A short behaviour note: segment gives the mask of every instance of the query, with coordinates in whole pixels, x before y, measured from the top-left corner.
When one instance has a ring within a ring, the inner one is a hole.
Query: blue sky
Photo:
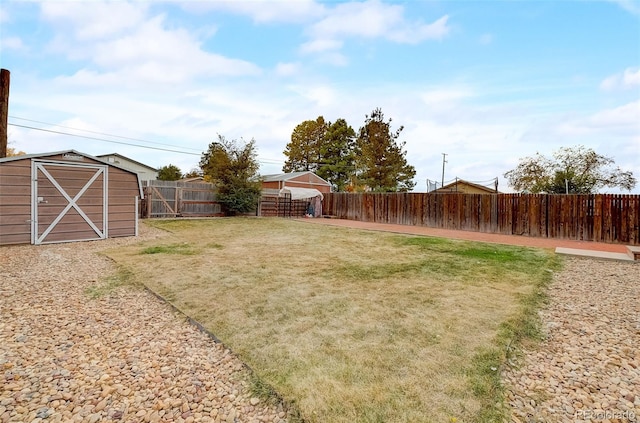
[[[441,181],[443,153],[447,153],[445,181],[457,177],[473,181],[487,181],[499,176],[501,190],[510,191],[502,175],[517,165],[519,158],[581,144],[615,159],[616,164],[640,177],[640,1],[381,1],[276,1],[70,1],[5,1],[0,3],[0,66],[11,71],[9,146],[30,153],[73,149],[95,155],[117,152],[154,167],[175,164],[185,172],[197,166],[200,155],[219,134],[229,138],[256,139],[262,174],[280,173],[285,157],[282,153],[296,124],[322,116],[330,122],[342,117],[357,131],[371,111],[379,106],[395,128],[404,126],[400,139],[406,142],[407,161],[416,167],[416,191],[426,190],[426,179]],[[117,141],[113,143],[24,128],[20,125]],[[182,153],[130,146],[125,143],[164,148]]]

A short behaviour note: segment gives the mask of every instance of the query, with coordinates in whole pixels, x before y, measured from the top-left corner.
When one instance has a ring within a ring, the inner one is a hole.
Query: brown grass
[[[248,363],[260,378],[297,406],[306,422],[406,422],[493,421],[501,415],[498,368],[504,357],[505,345],[522,326],[523,313],[533,313],[526,304],[548,277],[554,262],[549,251],[328,227],[281,219],[234,219],[155,221],[152,225],[172,231],[172,235],[147,245],[128,247],[108,254],[127,268],[139,279],[209,329]]]

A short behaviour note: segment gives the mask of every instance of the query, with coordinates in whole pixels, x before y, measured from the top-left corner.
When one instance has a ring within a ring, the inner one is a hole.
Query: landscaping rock
[[[25,245],[0,248],[0,422],[212,422],[221,420],[223,409],[225,420],[279,422],[282,404],[254,403],[249,387],[249,371],[235,355],[188,323],[186,319],[150,293],[139,287],[109,287],[106,278],[116,273],[115,263],[97,253],[102,250],[161,236],[161,232],[142,225],[140,238],[121,238],[98,241],[35,246]]]
[[[541,313],[546,339],[534,349],[521,351],[523,355],[516,366],[506,369],[504,376],[512,421],[533,422],[613,421],[626,422],[640,422],[640,403],[635,401],[640,391],[640,264],[582,258],[566,258],[565,268],[555,276],[549,291],[551,303]],[[531,410],[521,404],[532,404]]]

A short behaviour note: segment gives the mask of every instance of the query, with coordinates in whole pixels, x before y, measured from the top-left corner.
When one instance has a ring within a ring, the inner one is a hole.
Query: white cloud
[[[623,84],[625,87],[640,86],[640,68],[633,69],[629,68],[624,71],[622,79]]]
[[[281,76],[291,76],[297,74],[300,70],[300,63],[277,63],[275,70],[276,75]]]
[[[334,39],[342,37],[385,38],[396,42],[414,44],[429,39],[441,39],[449,33],[450,29],[447,25],[449,16],[443,16],[431,24],[427,24],[417,21],[412,22],[404,18],[404,9],[401,5],[385,4],[377,0],[369,0],[364,2],[353,2],[340,4],[327,12],[327,16],[312,26],[309,31],[313,39]]]
[[[640,99],[617,107],[601,110],[586,116],[567,116],[553,126],[553,130],[560,136],[581,138],[585,139],[596,138],[606,135],[609,139],[600,141],[612,142],[612,138],[623,137],[623,138],[636,136],[640,131]]]
[[[618,4],[620,7],[629,12],[636,15],[640,15],[640,3],[636,0],[607,0],[607,1]]]
[[[479,43],[483,45],[488,45],[492,43],[494,39],[494,38],[493,34],[487,33],[483,34],[482,34],[479,39]]]
[[[308,42],[301,45],[300,49],[301,53],[306,54],[329,51],[332,50],[338,50],[342,48],[344,42],[330,39],[317,39]]]
[[[21,38],[17,37],[2,37],[0,40],[0,50],[8,49],[17,50],[23,49],[25,48],[24,43],[23,43]]]
[[[584,122],[584,126],[592,128],[611,130],[627,129],[636,132],[640,130],[640,100],[614,108],[603,110],[592,115]]]
[[[2,5],[0,5],[0,23],[9,22],[9,16],[8,14]]]
[[[467,87],[440,87],[438,88],[434,88],[424,92],[420,96],[426,105],[432,107],[441,107],[454,104],[460,101],[474,96],[474,93],[472,89]]]
[[[163,27],[163,17],[156,17],[138,27],[134,33],[112,41],[97,44],[93,53],[92,60],[103,68],[108,69],[131,68],[140,78],[154,78],[160,81],[179,81],[203,75],[210,77],[221,75],[236,75],[257,74],[261,71],[257,66],[245,61],[227,58],[219,55],[203,51],[198,40],[193,39],[189,32],[183,29],[168,30]]]
[[[91,39],[69,40],[69,34],[62,32],[49,44],[49,49],[55,53],[65,55],[72,60],[80,60],[90,62],[70,77],[57,78],[68,85],[95,86],[101,87],[121,84],[125,86],[174,83],[189,81],[201,77],[256,75],[261,74],[261,69],[250,62],[226,57],[203,50],[201,41],[184,28],[167,28],[164,15],[159,15],[146,20],[139,20],[135,26],[129,28],[121,27],[118,33],[108,34],[101,30],[102,39]],[[69,14],[75,20],[84,14]],[[61,11],[56,9],[55,16],[63,16]],[[116,11],[121,6],[115,4]]]
[[[290,23],[303,23],[319,17],[323,15],[325,10],[324,6],[313,0],[264,0],[242,1],[200,0],[202,1],[179,1],[180,6],[186,10],[192,12],[202,13],[212,11],[224,11],[242,15],[249,16],[254,22],[261,23],[281,22]]]
[[[45,20],[71,26],[75,37],[79,40],[90,40],[101,39],[116,35],[128,29],[133,28],[143,22],[148,6],[145,2],[130,3],[117,1],[107,2],[41,2],[41,14]]]
[[[408,23],[390,31],[388,38],[393,41],[410,44],[416,44],[426,40],[440,40],[446,36],[450,31],[450,27],[447,26],[449,18],[449,16],[445,15],[431,24],[424,24]]]
[[[624,90],[636,87],[640,87],[640,68],[627,68],[621,73],[619,73],[609,76],[602,81],[600,85],[601,90],[606,91]]]
[[[336,104],[336,100],[339,96],[333,87],[329,85],[313,85],[309,84],[307,85],[297,86],[292,86],[288,89],[310,102],[314,107],[323,108]]]

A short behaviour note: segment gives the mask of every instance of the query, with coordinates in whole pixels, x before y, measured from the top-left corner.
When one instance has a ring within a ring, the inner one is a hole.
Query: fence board
[[[437,228],[464,230],[503,234],[640,245],[640,195],[591,194],[579,195],[513,194],[414,193],[329,193],[324,196],[324,214],[346,219],[395,224],[418,225]]]
[[[153,180],[143,182],[144,199],[141,205],[141,217],[195,217],[218,216],[222,215],[221,205],[216,200],[216,191],[214,185],[209,183],[196,183],[172,181],[163,181]]]

